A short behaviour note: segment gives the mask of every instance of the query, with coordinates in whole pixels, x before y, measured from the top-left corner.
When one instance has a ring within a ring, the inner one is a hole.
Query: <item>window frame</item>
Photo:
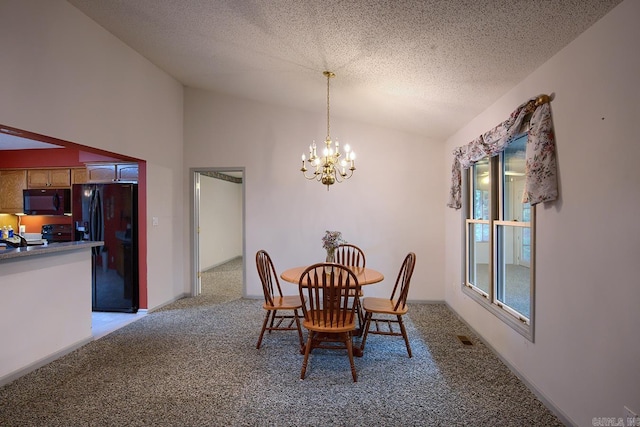
[[[500,227],[518,227],[523,228],[527,227],[526,223],[503,218],[505,212],[504,201],[504,181],[508,176],[504,171],[503,152],[489,159],[490,180],[489,189],[490,193],[489,200],[490,207],[489,224],[490,224],[488,273],[489,293],[470,282],[471,256],[470,245],[475,244],[475,234],[471,230],[472,224],[483,224],[487,221],[474,219],[474,195],[476,190],[474,183],[475,165],[465,170],[463,177],[462,211],[463,235],[463,258],[462,292],[478,303],[531,342],[534,342],[535,306],[535,232],[536,205],[530,206],[529,237],[530,248],[529,257],[529,317],[506,304],[498,300],[498,283],[497,270],[502,266],[499,255],[500,245],[499,237]]]

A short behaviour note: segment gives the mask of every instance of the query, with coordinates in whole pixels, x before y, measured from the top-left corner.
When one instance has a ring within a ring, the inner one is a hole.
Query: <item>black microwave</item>
[[[27,189],[23,191],[23,212],[28,215],[62,215],[71,213],[71,194],[70,189]]]

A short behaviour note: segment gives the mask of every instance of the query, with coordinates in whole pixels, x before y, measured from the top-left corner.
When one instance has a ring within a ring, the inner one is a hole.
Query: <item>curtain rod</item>
[[[546,103],[550,103],[551,101],[551,97],[548,95],[544,94],[539,96],[538,97],[535,102],[535,106],[537,107]]]

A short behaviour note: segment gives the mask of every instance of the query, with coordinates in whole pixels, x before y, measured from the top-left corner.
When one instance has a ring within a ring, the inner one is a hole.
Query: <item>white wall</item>
[[[537,209],[536,264],[535,343],[529,342],[461,292],[461,213],[447,208],[445,214],[446,236],[446,300],[474,329],[572,422],[581,426],[592,425],[593,417],[622,417],[624,404],[640,414],[640,343],[638,339],[640,327],[640,293],[638,261],[640,250],[640,227],[637,220],[640,207],[640,177],[637,121],[640,114],[640,59],[638,55],[640,4],[637,0],[626,0],[446,142],[445,163],[451,164],[451,151],[502,121],[522,102],[541,93],[556,93],[551,105],[556,132],[560,190],[560,200]]]
[[[0,70],[0,123],[6,125],[137,158],[147,160],[147,208],[149,228],[146,236],[148,248],[148,305],[151,309],[185,292],[185,276],[182,255],[184,243],[181,231],[184,205],[182,163],[183,92],[181,85],[63,0],[3,0],[0,4],[0,51],[2,55]],[[159,226],[151,227],[151,216],[159,217]]]
[[[242,184],[235,183],[201,175],[200,182],[200,229],[199,238],[200,270],[203,271],[242,255]]]
[[[0,279],[0,337],[2,341],[0,348],[0,384],[5,384],[25,373],[24,371],[40,366],[46,362],[52,354],[68,352],[92,340],[91,319],[91,259],[90,248],[84,249],[45,255],[35,255],[1,260]]]
[[[332,136],[343,144],[349,143],[357,153],[355,177],[345,183],[333,185],[329,192],[319,183],[305,180],[300,173],[300,157],[312,140],[322,141],[326,133],[326,117],[321,105],[316,115],[187,88],[185,92],[185,169],[201,167],[245,167],[245,211],[246,279],[248,296],[260,297],[262,293],[253,258],[258,250],[266,249],[272,257],[277,271],[325,260],[321,239],[326,230],[340,230],[347,240],[360,246],[366,253],[368,266],[380,270],[388,279],[384,284],[368,287],[366,294],[388,296],[404,256],[411,250],[417,253],[417,261],[409,298],[425,300],[443,300],[443,205],[447,202],[441,191],[444,185],[443,144],[397,131],[331,118]]]

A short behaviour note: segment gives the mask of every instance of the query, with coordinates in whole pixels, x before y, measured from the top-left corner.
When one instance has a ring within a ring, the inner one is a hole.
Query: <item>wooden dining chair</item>
[[[343,265],[349,266],[366,267],[366,260],[364,252],[358,246],[351,244],[346,244],[346,243],[338,246],[335,252],[335,256],[336,262]]]
[[[406,303],[411,279],[415,265],[416,257],[415,253],[410,252],[405,258],[398,274],[390,299],[368,297],[363,299],[362,304],[365,311],[365,321],[364,332],[361,344],[360,350],[364,351],[366,340],[369,333],[376,334],[402,336],[404,339],[409,357],[411,358],[412,354],[408,338],[402,317],[408,311],[408,307]],[[400,331],[394,330],[392,326],[395,322],[398,324]],[[375,329],[369,330],[373,321]],[[381,328],[380,324],[386,325]]]
[[[304,317],[303,326],[308,330],[308,334],[300,377],[304,380],[310,353],[314,348],[333,349],[347,349],[353,380],[357,382],[357,375],[354,362],[352,338],[356,327],[356,314],[354,304],[348,305],[348,290],[353,289],[359,293],[360,286],[354,273],[345,266],[335,263],[320,263],[307,267],[300,278],[299,285],[300,299],[304,299],[303,310]]]
[[[363,250],[356,245],[344,243],[338,246],[335,253],[336,262],[343,265],[364,268],[366,265],[366,258]],[[349,297],[353,299],[353,303],[356,307],[356,312],[358,316],[358,324],[361,332],[364,324],[364,316],[360,300],[363,296],[362,289],[359,293],[357,299],[354,290],[349,290]]]
[[[300,349],[302,353],[303,345],[303,339],[298,310],[302,309],[303,301],[298,295],[288,296],[283,296],[277,275],[272,261],[268,253],[263,250],[259,250],[256,254],[256,263],[259,276],[262,284],[264,297],[265,301],[263,307],[266,311],[262,327],[256,347],[258,350],[261,345],[265,331],[284,330],[298,330]],[[289,314],[281,314],[280,311],[289,312]]]

